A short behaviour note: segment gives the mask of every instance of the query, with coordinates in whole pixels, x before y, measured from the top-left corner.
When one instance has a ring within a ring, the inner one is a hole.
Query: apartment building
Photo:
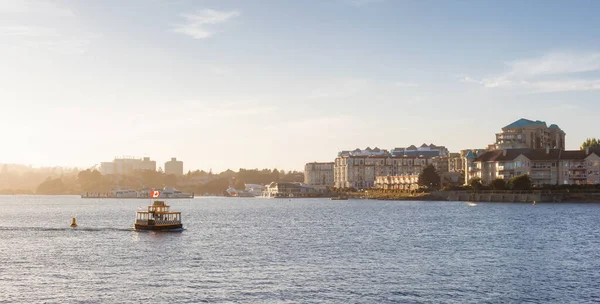
[[[139,158],[124,156],[126,157],[117,157],[111,162],[100,162],[100,173],[104,175],[115,174],[130,174],[136,171],[141,171],[145,170],[152,171],[156,171],[156,162],[152,160],[148,157]]]
[[[546,147],[563,150],[565,149],[565,132],[559,128],[556,124],[547,125],[546,122],[537,120],[535,121],[522,118],[502,128],[502,132],[496,134],[496,140],[495,144],[490,145],[490,149],[520,149],[524,148],[537,149],[543,149]]]
[[[439,157],[433,157],[432,159],[432,163],[438,173],[440,174],[449,172],[450,158],[446,156],[440,156],[442,157],[437,156]]]
[[[334,166],[334,183],[336,188],[347,188],[366,189],[374,187],[377,176],[402,176],[419,175],[423,168],[433,162],[431,157],[417,156],[393,156],[389,155],[382,155],[359,156],[343,155],[335,159]]]
[[[404,148],[396,148],[392,149],[391,154],[394,156],[416,156],[437,157],[445,157],[449,155],[449,152],[447,148],[443,146],[437,146],[433,144],[428,145],[424,143],[419,148],[414,145]]]
[[[175,158],[171,158],[171,160],[166,162],[165,163],[165,168],[164,170],[165,174],[173,174],[177,176],[182,176],[183,174],[183,162],[179,161]]]
[[[304,175],[304,183],[310,185],[314,186],[327,187],[334,185],[334,162],[314,162],[305,164]]]
[[[483,183],[488,183],[497,178],[501,178],[507,180],[515,176],[526,174],[530,176],[534,185],[556,184],[600,184],[600,149],[594,149],[563,151],[562,149],[547,149],[513,149],[489,151],[473,158],[470,169],[467,173],[467,180],[476,177],[481,178]]]

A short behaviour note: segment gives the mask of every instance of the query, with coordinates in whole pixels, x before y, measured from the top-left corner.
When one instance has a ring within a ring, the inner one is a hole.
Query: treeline
[[[79,170],[73,168],[51,167],[34,168],[29,166],[14,164],[0,164],[0,194],[34,194],[38,186],[49,178],[52,179],[61,178],[68,182],[69,179],[76,176]]]
[[[40,183],[32,193],[53,195],[58,194],[107,193],[116,188],[129,188],[133,189],[174,187],[185,192],[192,192],[198,195],[206,194],[219,195],[231,186],[239,190],[244,188],[244,184],[267,184],[273,182],[287,181],[292,182],[303,182],[304,176],[302,172],[294,171],[286,172],[282,170],[272,169],[254,170],[241,169],[237,172],[229,170],[216,174],[199,170],[191,172],[179,177],[161,172],[153,171],[137,171],[128,175],[102,175],[99,171],[87,169],[71,175],[64,175],[57,177],[48,177]],[[18,194],[7,190],[5,194]]]

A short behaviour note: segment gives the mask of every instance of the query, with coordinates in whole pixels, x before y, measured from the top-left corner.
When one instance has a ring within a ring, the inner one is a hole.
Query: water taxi
[[[136,219],[134,227],[137,230],[171,231],[183,230],[183,227],[181,221],[181,216],[180,212],[172,212],[169,210],[170,206],[166,205],[164,201],[154,201],[153,204],[148,206],[147,211],[136,211]]]

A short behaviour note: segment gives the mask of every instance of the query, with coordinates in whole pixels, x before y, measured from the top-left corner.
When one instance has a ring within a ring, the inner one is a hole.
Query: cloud
[[[218,11],[210,9],[205,9],[192,13],[185,13],[180,16],[185,19],[185,23],[175,25],[171,31],[189,36],[195,39],[203,39],[208,38],[214,35],[213,31],[208,29],[207,27],[225,23],[231,19],[242,15],[237,11]]]
[[[47,1],[39,0],[35,1],[29,0],[0,0],[0,14],[19,14],[38,15],[56,17],[71,17],[75,14],[68,8],[60,6],[56,1]]]
[[[478,79],[465,75],[459,75],[458,77],[461,82],[477,84],[487,88],[499,88],[524,90],[537,93],[549,92],[580,91],[600,90],[600,77],[586,76],[581,74],[600,72],[600,52],[554,52],[539,57],[523,59],[506,63],[507,70],[503,73]]]
[[[526,77],[546,75],[555,75],[576,73],[600,70],[600,52],[583,53],[579,52],[562,53],[554,52],[540,57],[515,61],[507,63],[510,69],[506,76],[519,76]]]

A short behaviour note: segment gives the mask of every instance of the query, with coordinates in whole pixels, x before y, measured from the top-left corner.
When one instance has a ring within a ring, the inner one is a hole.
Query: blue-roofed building
[[[419,148],[414,145],[404,148],[395,148],[390,151],[393,156],[414,156],[435,157],[446,157],[450,154],[447,148],[443,146],[437,146],[433,144],[428,145],[424,143]]]
[[[528,148],[533,149],[543,149],[548,148],[565,150],[565,132],[555,124],[548,125],[543,121],[522,118],[502,128],[502,132],[496,134],[496,143],[490,146],[495,150]]]

